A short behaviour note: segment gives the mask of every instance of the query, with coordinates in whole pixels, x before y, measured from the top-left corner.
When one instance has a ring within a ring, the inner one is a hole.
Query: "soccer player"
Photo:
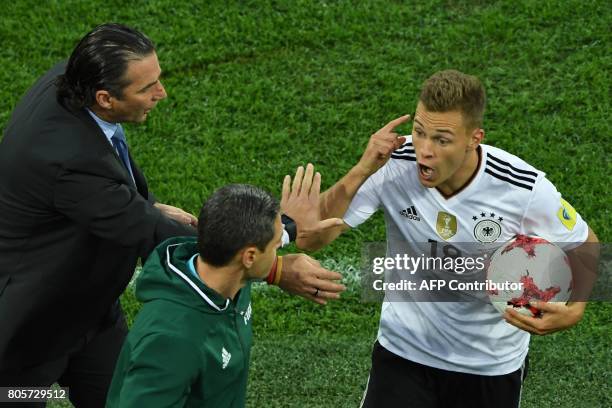
[[[117,363],[107,402],[107,407],[244,407],[252,334],[251,282],[267,277],[270,270],[276,264],[276,273],[282,273],[277,262],[276,250],[281,245],[282,229],[279,202],[263,190],[247,185],[229,185],[218,190],[205,202],[200,213],[198,225],[198,237],[172,238],[159,245],[149,258],[137,280],[136,296],[144,304],[125,342]]]
[[[431,252],[456,254],[467,244],[486,246],[505,243],[516,234],[535,235],[563,245],[568,252],[575,273],[594,269],[597,257],[595,234],[543,173],[512,154],[484,143],[483,116],[485,108],[485,91],[479,79],[453,70],[435,73],[423,85],[417,106],[411,136],[398,136],[394,129],[410,119],[408,115],[394,120],[374,134],[358,164],[321,197],[321,218],[344,216],[344,224],[325,233],[307,237],[310,249],[320,248],[334,239],[343,231],[358,226],[380,209],[384,211],[387,237],[387,257],[394,258],[405,245],[418,252],[427,244]],[[474,301],[464,302],[442,302],[392,301],[388,295],[383,303],[379,330],[372,354],[372,365],[362,407],[519,407],[523,379],[526,373],[530,333],[547,334],[573,326],[581,319],[586,305],[586,297],[576,297],[566,305],[538,303],[533,305],[544,312],[541,318],[528,317],[509,309],[503,319],[490,303]],[[574,293],[585,293],[592,276],[577,281],[574,275]]]

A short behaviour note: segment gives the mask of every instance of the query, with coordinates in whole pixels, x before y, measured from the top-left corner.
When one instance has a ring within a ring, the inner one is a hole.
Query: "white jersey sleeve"
[[[357,227],[371,217],[379,208],[381,204],[380,196],[380,192],[384,179],[384,174],[386,166],[384,166],[367,179],[357,192],[352,201],[343,218],[345,223],[352,228]]]
[[[546,177],[542,176],[535,186],[534,192],[530,201],[527,206],[521,227],[522,233],[528,235],[536,235],[556,244],[567,250],[575,247],[586,241],[588,234],[588,225],[568,202],[564,200],[556,188]]]

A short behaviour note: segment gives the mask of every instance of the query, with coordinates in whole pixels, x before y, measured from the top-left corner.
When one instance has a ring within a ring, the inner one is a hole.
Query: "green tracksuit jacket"
[[[197,251],[195,237],[169,239],[158,246],[150,256],[136,282],[136,297],[144,303],[125,342],[117,363],[107,400],[107,407],[202,407],[226,408],[244,407],[250,354],[252,343],[250,284],[241,289],[233,301],[228,301],[208,287],[189,270],[187,263]]]

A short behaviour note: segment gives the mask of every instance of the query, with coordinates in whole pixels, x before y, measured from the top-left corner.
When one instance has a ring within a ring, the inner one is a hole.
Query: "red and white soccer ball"
[[[569,260],[562,249],[542,238],[522,235],[518,235],[495,251],[491,257],[487,272],[487,279],[491,282],[508,287],[503,289],[492,289],[488,290],[489,297],[494,307],[502,314],[509,305],[519,312],[526,315],[540,317],[542,312],[529,304],[529,300],[566,303],[570,297],[572,285],[572,275]]]

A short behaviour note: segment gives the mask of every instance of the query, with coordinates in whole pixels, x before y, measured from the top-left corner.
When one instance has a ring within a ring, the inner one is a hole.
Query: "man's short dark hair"
[[[204,204],[201,210],[198,221],[198,251],[204,262],[217,267],[227,265],[236,254],[240,250],[247,246],[253,245],[263,252],[275,235],[275,221],[280,210],[279,201],[262,189],[250,185],[240,184],[231,184],[217,190]]]
[[[97,27],[83,37],[72,53],[68,61],[65,72],[57,78],[57,96],[60,101],[75,109],[94,106],[96,100],[95,95],[98,90],[106,90],[113,96],[119,99],[123,98],[123,89],[129,84],[126,74],[129,61],[143,59],[155,51],[154,46],[150,39],[143,34],[127,26],[115,23],[108,23]]]

